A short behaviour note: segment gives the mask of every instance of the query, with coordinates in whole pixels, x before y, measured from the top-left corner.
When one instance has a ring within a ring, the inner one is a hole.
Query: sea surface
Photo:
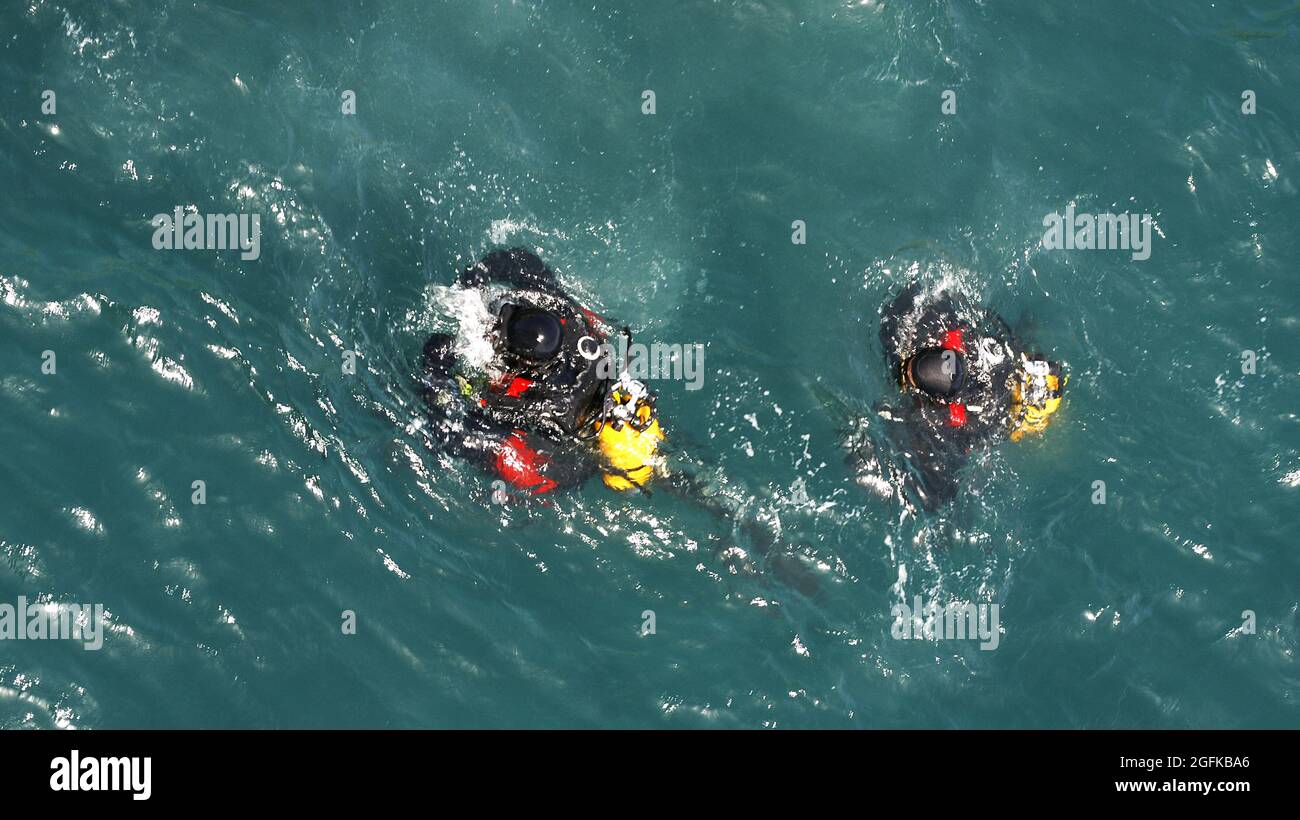
[[[104,644],[97,652],[73,641],[0,639],[0,727],[52,727],[1300,727],[1300,541],[1300,6],[1283,0],[1043,3],[948,0],[609,2],[13,2],[0,9],[0,600],[103,605]],[[444,287],[487,250],[531,247],[589,307],[630,326],[638,340],[705,346],[704,387],[653,381],[668,438],[739,511],[720,518],[688,496],[616,494],[595,481],[546,505],[495,504],[488,475],[431,451],[414,379],[424,338],[456,318]],[[927,514],[856,482],[840,445],[848,428],[894,390],[877,337],[880,308],[909,281],[947,284],[992,308],[1071,373],[1063,408],[1044,436],[978,454],[953,505]],[[997,649],[969,640],[897,640],[891,607],[917,598],[999,606]],[[260,215],[260,252],[154,249],[152,218],[176,209]],[[1073,205],[1077,212],[1150,214],[1152,251],[1044,249],[1044,217]],[[757,571],[739,573],[720,553],[744,549]],[[778,542],[765,556],[751,540],[756,525]]]

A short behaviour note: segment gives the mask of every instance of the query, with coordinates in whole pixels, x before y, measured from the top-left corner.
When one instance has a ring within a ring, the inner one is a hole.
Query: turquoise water
[[[1283,1],[1206,3],[816,2],[614,3],[416,2],[313,4],[29,1],[0,11],[0,477],[0,599],[104,604],[109,632],[97,653],[65,641],[0,641],[0,725],[7,727],[1045,727],[1297,727],[1300,485],[1299,346],[1300,9]],[[491,248],[518,244],[536,249],[589,306],[631,324],[640,339],[706,345],[705,389],[655,383],[669,436],[818,579],[812,592],[760,562],[757,575],[733,574],[716,552],[748,536],[681,497],[616,495],[594,482],[544,508],[494,505],[485,475],[427,450],[413,377],[425,335],[446,320],[436,287]],[[952,507],[919,516],[855,483],[838,444],[850,421],[892,390],[876,337],[879,308],[910,279],[947,282],[992,306],[1072,373],[1065,406],[1047,436],[980,455]],[[1003,634],[995,652],[971,642],[892,640],[890,606],[913,597],[999,604]],[[1119,251],[1043,251],[1043,217],[1074,203],[1079,211],[1151,213],[1158,231],[1146,262]],[[262,215],[261,258],[244,262],[236,252],[153,250],[150,217],[179,207]],[[356,375],[341,372],[343,351],[360,351]],[[356,91],[356,115],[340,113],[343,89]],[[792,221],[806,222],[807,244],[791,243]],[[206,505],[191,503],[193,481],[206,482]],[[356,635],[342,634],[342,611],[356,613]],[[1256,92],[1256,114],[1241,113],[1244,89]],[[56,113],[41,113],[43,90],[56,92]]]

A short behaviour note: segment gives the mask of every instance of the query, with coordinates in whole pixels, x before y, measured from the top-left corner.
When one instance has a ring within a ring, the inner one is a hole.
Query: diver
[[[585,308],[561,289],[552,270],[536,255],[520,247],[492,252],[459,274],[457,286],[473,292],[486,312],[485,340],[475,328],[462,327],[459,334],[433,333],[424,344],[420,391],[430,422],[430,447],[471,461],[514,490],[506,495],[527,500],[578,487],[597,474],[611,490],[650,493],[651,484],[692,502],[728,525],[732,536],[719,542],[718,556],[733,574],[752,575],[757,572],[756,558],[802,594],[815,594],[818,579],[793,553],[777,548],[777,534],[761,512],[753,517],[746,514],[747,505],[720,477],[686,454],[666,451],[654,394],[624,370],[615,372],[610,341],[619,331],[608,320]]]
[[[884,490],[884,484],[903,488],[926,510],[933,511],[954,498],[960,486],[959,472],[973,452],[1008,438],[1014,442],[1043,431],[1059,408],[1066,381],[1060,365],[1038,354],[1028,354],[1007,323],[993,311],[979,308],[967,299],[942,290],[927,293],[914,283],[903,290],[882,312],[880,338],[888,366],[904,397],[900,405],[887,402],[876,405],[876,416],[887,423],[888,437],[906,457],[888,470],[894,481],[888,480],[864,421],[849,439],[850,459],[857,471],[859,483]]]
[[[422,397],[431,419],[434,445],[476,462],[526,497],[578,486],[598,472],[612,490],[645,489],[657,466],[656,450],[663,437],[651,392],[624,373],[613,375],[608,356],[608,340],[616,332],[608,321],[579,304],[560,287],[552,270],[536,255],[522,248],[493,251],[461,273],[456,284],[479,293],[492,320],[486,337],[492,351],[489,359],[472,365],[458,353],[457,337],[448,333],[432,334],[423,347]]]

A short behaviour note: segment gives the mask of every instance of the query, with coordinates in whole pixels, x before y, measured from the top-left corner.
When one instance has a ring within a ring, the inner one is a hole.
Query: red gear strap
[[[505,391],[505,395],[512,398],[518,398],[534,383],[526,378],[515,376]]]
[[[960,403],[951,403],[948,405],[949,413],[949,426],[958,427],[965,425],[967,421],[967,410],[965,405]]]

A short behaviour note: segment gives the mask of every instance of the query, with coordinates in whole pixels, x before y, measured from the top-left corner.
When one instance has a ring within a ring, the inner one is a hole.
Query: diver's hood
[[[502,309],[500,316],[502,335],[507,350],[522,359],[540,363],[553,359],[560,349],[564,331],[564,324],[556,314],[545,309],[507,304]]]
[[[511,290],[494,299],[489,309],[498,317],[495,332],[498,348],[507,367],[511,369],[548,369],[558,363],[578,358],[583,335],[604,336],[595,332],[580,307],[568,297],[550,292],[530,290]]]
[[[957,395],[965,384],[967,376],[965,357],[961,352],[949,349],[937,348],[926,348],[909,358],[904,365],[910,381],[914,386],[931,397],[942,400],[948,400]]]
[[[504,415],[510,423],[554,427],[566,433],[576,432],[594,404],[600,385],[598,361],[590,352],[607,338],[604,330],[575,302],[562,294],[530,289],[508,291],[493,301],[489,308],[498,316],[495,334],[500,366],[504,372],[525,382],[527,386],[512,396],[512,390],[486,395],[488,411]]]

